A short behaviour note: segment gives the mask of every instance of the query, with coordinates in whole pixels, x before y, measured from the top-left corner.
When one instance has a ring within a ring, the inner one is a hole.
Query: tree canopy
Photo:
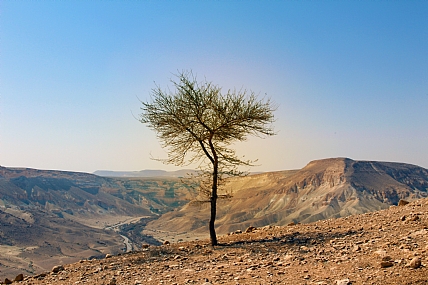
[[[211,216],[209,227],[212,245],[217,245],[217,240],[214,226],[216,211],[216,202],[218,198],[218,185],[221,177],[240,174],[238,166],[251,166],[252,162],[239,157],[231,146],[234,143],[246,140],[249,135],[260,136],[258,137],[275,135],[273,128],[275,106],[269,98],[259,99],[255,92],[244,90],[229,90],[224,94],[219,86],[206,81],[198,82],[191,72],[182,72],[177,75],[177,80],[172,80],[175,90],[164,91],[158,86],[152,90],[150,102],[142,102],[140,121],[155,131],[163,147],[167,149],[168,158],[161,160],[165,163],[181,166],[197,163],[202,170],[210,172],[211,188],[208,192],[208,196],[211,203]]]

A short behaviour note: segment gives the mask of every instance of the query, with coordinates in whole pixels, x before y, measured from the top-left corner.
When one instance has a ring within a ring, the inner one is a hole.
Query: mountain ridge
[[[250,226],[259,227],[269,225],[283,226],[292,223],[307,223],[323,219],[343,217],[353,214],[359,214],[384,209],[397,204],[400,199],[412,200],[427,197],[428,185],[428,170],[418,166],[402,163],[367,161],[357,161],[347,158],[331,158],[309,162],[303,169],[265,173],[241,178],[231,178],[225,187],[233,196],[228,200],[219,200],[217,212],[217,231],[221,234],[245,229]],[[152,234],[159,239],[167,239],[171,236],[185,232],[198,234],[201,238],[207,236],[208,208],[190,204],[177,211],[167,213],[158,219],[148,224],[144,232]],[[161,229],[170,229],[169,234]]]
[[[148,169],[144,169],[146,170],[134,171],[122,171],[100,170],[93,172],[93,174],[104,177],[184,177],[189,174],[193,174],[197,172],[196,171],[191,169],[185,169],[173,171],[158,170]]]

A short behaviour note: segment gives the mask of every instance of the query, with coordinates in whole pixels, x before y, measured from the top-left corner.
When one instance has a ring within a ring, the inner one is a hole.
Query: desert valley
[[[216,225],[220,245],[215,247],[208,246],[208,230],[209,208],[203,203],[198,203],[196,184],[186,184],[182,177],[186,173],[146,172],[120,173],[101,171],[94,174],[17,168],[0,167],[0,282],[6,279],[27,284],[427,284],[428,218],[428,169],[403,163],[366,161],[356,161],[346,158],[333,158],[313,161],[301,169],[257,174],[229,179],[223,189],[230,197],[219,200]]]

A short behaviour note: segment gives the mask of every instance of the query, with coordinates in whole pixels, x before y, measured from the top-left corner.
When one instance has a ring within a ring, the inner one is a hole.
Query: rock
[[[421,259],[420,257],[417,257],[413,258],[410,262],[408,266],[414,269],[416,269],[420,267],[421,267]]]
[[[399,199],[398,206],[404,206],[408,204],[409,204],[409,202],[405,200],[401,199],[400,201]]]
[[[351,284],[350,280],[348,279],[344,279],[342,280],[336,280],[336,285],[347,285]]]
[[[7,278],[5,278],[4,284],[12,284],[13,282]]]
[[[110,254],[106,254],[105,258],[107,259],[112,257],[112,255]]]
[[[293,222],[291,222],[286,225],[288,226],[294,226],[296,224]]]
[[[52,272],[55,273],[57,273],[64,270],[64,267],[61,265],[56,265],[58,266],[54,266],[52,269]]]
[[[47,273],[41,273],[39,274],[34,276],[34,278],[43,278],[47,276]]]
[[[170,245],[170,242],[166,240],[166,241],[163,242],[163,245]]]
[[[420,219],[418,215],[416,215],[412,217],[411,216],[410,221],[416,221]]]
[[[381,267],[382,268],[386,268],[391,267],[393,266],[393,262],[392,262],[388,260],[389,261],[381,261],[380,265]]]
[[[142,248],[145,249],[149,248],[151,246],[148,244],[142,244]]]
[[[255,228],[257,227],[252,226],[248,227],[245,231],[245,233],[250,233],[255,231],[257,229]]]
[[[383,257],[385,257],[387,253],[385,250],[378,250],[374,252],[374,253],[379,255]]]
[[[24,277],[22,273],[18,275],[17,275],[14,280],[16,282],[23,281]]]
[[[111,285],[116,285],[117,283],[116,279],[113,277],[108,284]]]

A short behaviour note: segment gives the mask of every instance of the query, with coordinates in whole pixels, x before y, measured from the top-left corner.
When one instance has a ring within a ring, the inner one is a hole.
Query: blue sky
[[[169,81],[178,70],[192,70],[201,80],[205,78],[224,88],[245,88],[270,97],[278,104],[275,127],[277,135],[266,139],[250,138],[247,142],[236,144],[239,153],[259,161],[252,171],[265,171],[301,168],[311,160],[333,157],[348,157],[358,160],[399,161],[428,167],[428,1],[191,1],[0,1],[0,164],[5,166],[92,172],[99,169],[120,170],[161,169],[171,170],[177,168],[151,160],[149,156],[166,157],[153,132],[135,119],[140,111],[140,100],[147,101],[156,83],[164,88],[171,86]]]

